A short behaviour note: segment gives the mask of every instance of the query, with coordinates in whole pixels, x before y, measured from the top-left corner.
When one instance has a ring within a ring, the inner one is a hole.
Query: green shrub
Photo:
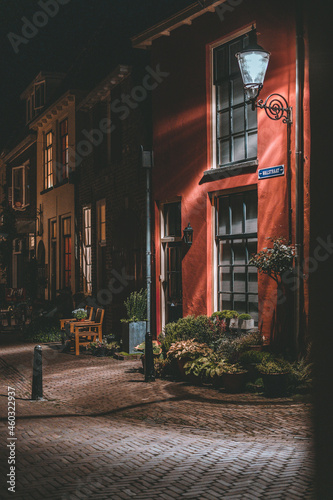
[[[61,340],[61,334],[60,327],[58,319],[42,317],[39,317],[35,319],[28,325],[26,327],[23,334],[24,340],[27,342],[37,342],[41,343],[52,342],[57,342]]]
[[[247,320],[251,320],[252,318],[250,314],[244,313],[242,315],[241,313],[238,317],[239,322],[240,321]]]
[[[204,315],[195,316],[189,316],[180,319],[176,322],[167,324],[159,338],[165,356],[173,343],[179,341],[193,339],[200,343],[205,343],[212,348],[214,348],[217,341],[224,335],[225,329],[225,322],[218,317],[214,318],[213,319]]]
[[[263,352],[259,351],[245,351],[239,355],[239,361],[244,367],[244,365],[253,364],[258,364],[262,363],[264,359],[266,359],[271,356],[270,353]]]
[[[313,365],[309,363],[305,359],[292,363],[290,372],[288,376],[288,388],[290,392],[297,393],[308,393],[311,391],[313,382]]]
[[[290,363],[284,359],[271,356],[271,357],[264,358],[262,362],[257,366],[259,373],[264,374],[273,374],[286,373],[290,373],[292,368]]]
[[[221,319],[229,319],[238,318],[239,315],[237,311],[233,310],[224,310],[222,311],[217,311],[212,314],[212,318],[218,317]]]
[[[136,291],[132,292],[124,303],[126,310],[127,314],[127,318],[120,321],[128,323],[131,322],[146,321],[147,311],[147,290],[142,289],[138,292]]]

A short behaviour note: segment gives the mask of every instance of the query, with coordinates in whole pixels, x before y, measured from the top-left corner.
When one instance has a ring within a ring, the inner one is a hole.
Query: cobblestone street
[[[182,498],[195,499],[314,499],[312,478],[313,460],[311,446],[310,405],[285,398],[271,400],[255,394],[229,395],[220,390],[161,380],[148,384],[144,383],[139,360],[120,361],[109,358],[98,358],[83,354],[77,357],[60,352],[58,345],[43,346],[43,384],[45,401],[30,401],[31,389],[33,345],[7,342],[8,336],[2,334],[0,365],[1,383],[0,398],[2,443],[6,443],[8,438],[7,411],[7,387],[14,387],[16,394],[16,495],[7,491],[6,476],[9,471],[7,447],[2,445],[0,497],[21,500],[40,499],[135,499],[146,500]]]

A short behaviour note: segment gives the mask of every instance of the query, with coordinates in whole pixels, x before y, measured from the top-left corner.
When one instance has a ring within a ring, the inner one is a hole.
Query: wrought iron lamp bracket
[[[282,119],[283,123],[290,124],[292,123],[292,107],[289,106],[287,101],[281,94],[273,93],[266,98],[265,102],[261,99],[254,104],[258,107],[265,110],[266,114],[270,119],[274,120],[278,120]]]

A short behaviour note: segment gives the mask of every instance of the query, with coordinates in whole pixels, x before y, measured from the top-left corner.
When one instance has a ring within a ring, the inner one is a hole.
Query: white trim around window
[[[30,202],[29,195],[29,183],[28,179],[29,167],[29,161],[20,166],[12,168],[12,199],[11,203],[13,209],[17,210],[21,210],[28,206]]]

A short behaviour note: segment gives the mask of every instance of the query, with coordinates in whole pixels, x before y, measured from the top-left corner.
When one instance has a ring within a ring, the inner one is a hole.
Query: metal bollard
[[[31,400],[38,400],[43,399],[42,376],[42,347],[38,344],[34,349],[33,371],[32,388],[32,395]]]

